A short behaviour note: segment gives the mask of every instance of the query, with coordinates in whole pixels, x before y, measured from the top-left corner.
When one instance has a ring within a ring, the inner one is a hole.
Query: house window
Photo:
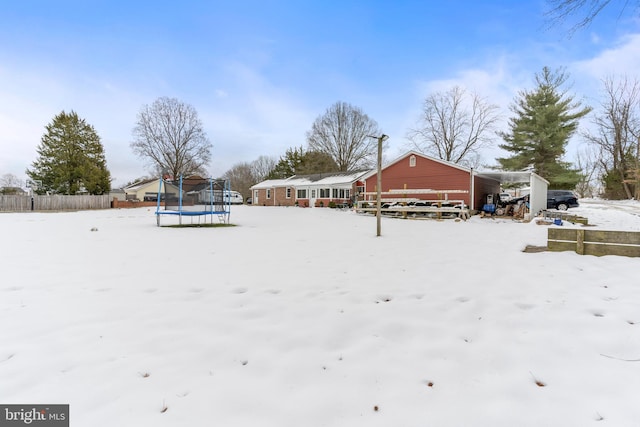
[[[287,187],[286,190],[286,198],[289,199],[291,198],[292,189],[289,187]]]
[[[266,199],[270,199],[271,197],[271,189],[266,189]]]
[[[315,199],[316,197],[316,191],[317,190],[313,189],[311,191],[311,198]]]
[[[338,198],[339,196],[339,189],[335,188],[333,189],[332,190],[332,198]]]
[[[319,189],[320,193],[319,197],[322,198],[330,198],[330,189],[328,188],[324,188],[326,189]]]
[[[297,192],[297,198],[300,199],[306,199],[307,197],[307,190],[305,189],[298,189]]]
[[[417,156],[414,155],[410,156],[409,161],[410,164],[408,165],[411,167],[415,167],[416,165],[416,157]]]

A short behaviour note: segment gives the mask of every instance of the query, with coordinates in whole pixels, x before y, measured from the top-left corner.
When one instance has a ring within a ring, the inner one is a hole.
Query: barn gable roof
[[[382,166],[382,171],[397,163],[413,155],[419,157],[432,161],[457,169],[461,170],[465,172],[470,173],[471,169],[464,166],[440,159],[423,154],[414,150],[410,150],[392,161]],[[377,170],[373,169],[360,178],[363,179],[367,179],[377,174]]]

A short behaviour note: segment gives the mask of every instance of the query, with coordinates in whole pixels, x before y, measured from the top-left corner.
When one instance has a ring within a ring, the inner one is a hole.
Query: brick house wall
[[[253,205],[266,206],[295,206],[295,189],[292,187],[272,187],[268,189],[254,189],[251,196],[254,198]],[[290,188],[290,197],[287,197],[287,188]],[[257,193],[257,204],[255,200],[256,191]],[[270,194],[268,199],[267,194],[268,190]]]
[[[274,199],[275,197],[274,204],[276,206],[295,206],[295,189],[292,187],[276,187],[274,190]],[[287,197],[287,189],[289,189],[289,197]]]

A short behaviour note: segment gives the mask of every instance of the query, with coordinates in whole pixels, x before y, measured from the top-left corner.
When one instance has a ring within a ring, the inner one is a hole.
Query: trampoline
[[[165,216],[177,217],[179,225],[183,225],[183,217],[190,219],[190,224],[199,224],[203,223],[212,224],[216,221],[222,224],[229,224],[230,216],[230,199],[224,195],[230,193],[230,185],[228,180],[196,177],[183,178],[181,175],[178,180],[172,180],[161,177],[159,183],[156,213],[157,225],[161,227],[161,218]]]

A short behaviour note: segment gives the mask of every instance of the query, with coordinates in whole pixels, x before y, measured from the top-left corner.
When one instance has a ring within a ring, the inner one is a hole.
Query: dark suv
[[[580,207],[576,195],[572,191],[566,190],[547,190],[547,208],[554,208],[560,210],[566,210],[570,207]]]

